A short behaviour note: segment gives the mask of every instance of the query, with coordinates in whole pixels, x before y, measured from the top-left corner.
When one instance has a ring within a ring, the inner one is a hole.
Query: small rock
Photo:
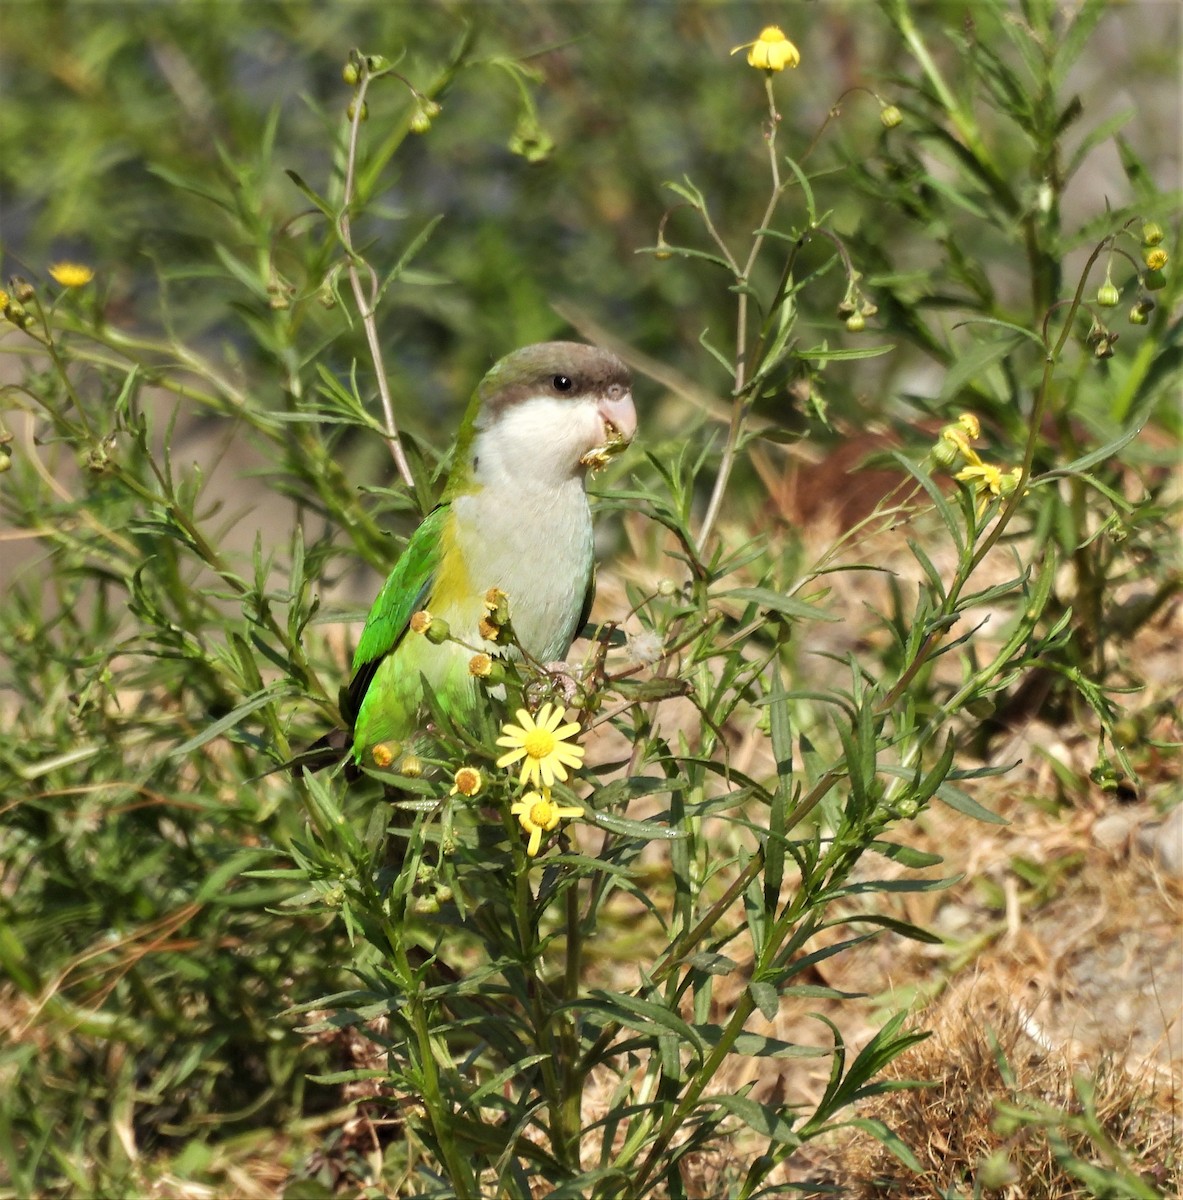
[[[1137,816],[1127,810],[1123,810],[1110,813],[1098,819],[1092,827],[1091,836],[1096,845],[1107,850],[1117,850],[1126,843],[1137,821]]]
[[[1147,825],[1140,829],[1136,838],[1138,849],[1154,858],[1165,873],[1175,878],[1183,878],[1183,804],[1178,804],[1168,813],[1164,820]]]

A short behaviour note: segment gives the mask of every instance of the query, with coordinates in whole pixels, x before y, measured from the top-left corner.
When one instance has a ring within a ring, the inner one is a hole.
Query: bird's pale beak
[[[586,452],[580,459],[581,465],[595,470],[603,467],[611,456],[623,450],[631,441],[636,432],[637,422],[636,413],[630,391],[619,388],[597,401],[597,410],[602,423],[603,435],[601,442]]]
[[[623,391],[618,394],[612,394],[600,400],[597,407],[604,425],[605,435],[605,445],[609,445],[616,449],[621,449],[633,439],[637,426],[637,418],[631,392]]]

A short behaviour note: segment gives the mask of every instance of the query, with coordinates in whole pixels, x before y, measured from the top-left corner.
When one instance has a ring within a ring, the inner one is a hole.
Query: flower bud
[[[360,113],[355,101],[351,101],[347,109],[347,118],[352,122],[356,115],[359,120],[365,122],[368,118],[368,105],[363,102],[360,108]]]
[[[354,86],[359,82],[360,74],[356,63],[351,61],[346,63],[342,70],[342,78],[345,83],[350,86]]]
[[[890,130],[901,124],[903,119],[900,109],[895,104],[889,104],[881,107],[880,114],[880,120],[883,127]]]
[[[422,776],[425,768],[422,760],[418,756],[411,754],[407,754],[399,765],[399,770],[402,775],[411,778],[418,778]]]
[[[853,333],[858,333],[864,330],[866,326],[866,319],[861,312],[855,312],[848,317],[845,323],[847,330]]]
[[[1142,275],[1142,284],[1149,291],[1157,291],[1162,289],[1165,285],[1165,277],[1161,269],[1149,269]]]
[[[485,597],[484,606],[489,620],[494,624],[503,625],[509,622],[509,605],[507,593],[495,587],[488,590]]]
[[[443,904],[450,903],[454,897],[454,892],[451,887],[445,884],[438,884],[435,889],[435,898],[439,904]]]
[[[365,64],[368,72],[372,73],[376,73],[385,69],[388,65],[388,60],[383,55],[368,55],[365,59]]]
[[[370,750],[372,760],[377,767],[384,770],[391,766],[401,751],[401,745],[395,741],[376,743]]]
[[[949,470],[960,462],[962,455],[960,448],[953,440],[941,437],[934,446],[931,453],[934,464],[943,470]]]
[[[431,119],[421,107],[415,110],[412,114],[409,121],[409,128],[411,132],[420,135],[425,133],[430,129],[431,123]]]
[[[412,911],[417,915],[431,915],[439,912],[440,906],[439,902],[434,895],[432,896],[421,896],[416,898],[412,906]]]
[[[1157,246],[1164,239],[1164,232],[1161,226],[1157,222],[1149,221],[1143,224],[1142,231],[1142,237],[1143,245],[1147,247]]]
[[[12,458],[11,453],[5,450],[0,452],[0,475],[11,469],[12,465]]]
[[[14,277],[11,282],[14,294],[17,301],[23,303],[33,300],[35,296],[35,288],[27,281],[20,277]]]
[[[1108,277],[1099,288],[1096,297],[1096,303],[1102,307],[1114,307],[1120,303],[1120,292]]]
[[[450,794],[457,794],[467,797],[473,797],[481,791],[484,785],[483,775],[479,769],[465,765],[456,771],[453,778],[453,787]]]
[[[1133,325],[1144,325],[1148,323],[1148,315],[1139,304],[1135,304],[1130,310],[1128,318],[1129,322]]]
[[[674,579],[667,577],[663,577],[658,583],[657,588],[658,594],[664,597],[671,597],[678,593],[678,585]]]
[[[446,621],[440,618],[432,618],[425,631],[425,635],[428,641],[435,645],[439,645],[449,640],[451,636],[450,627]]]

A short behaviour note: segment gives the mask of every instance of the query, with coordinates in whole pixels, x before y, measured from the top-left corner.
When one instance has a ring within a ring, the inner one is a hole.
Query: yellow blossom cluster
[[[544,834],[554,831],[560,820],[583,816],[582,807],[556,804],[551,794],[553,783],[569,779],[569,769],[579,768],[586,751],[570,739],[580,731],[576,722],[563,722],[563,709],[547,702],[534,717],[525,709],[518,709],[515,715],[517,724],[506,723],[496,744],[507,749],[497,760],[497,767],[511,767],[520,762],[519,783],[532,787],[510,809],[529,838],[527,853],[532,858],[538,854]]]
[[[953,477],[958,481],[972,486],[979,502],[979,515],[991,500],[1008,496],[1016,490],[1022,477],[1022,468],[1003,469],[994,464],[983,461],[970,443],[980,437],[980,423],[972,413],[962,413],[955,422],[942,428],[934,457],[940,465],[950,468],[960,462],[966,464]]]

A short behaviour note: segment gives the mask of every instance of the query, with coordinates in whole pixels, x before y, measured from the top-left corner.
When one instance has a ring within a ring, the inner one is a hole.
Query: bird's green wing
[[[433,510],[418,527],[399,558],[374,602],[357,646],[352,665],[354,674],[348,690],[351,717],[356,715],[381,661],[395,649],[405,635],[411,616],[425,606],[433,584],[441,553],[441,533],[450,513],[450,507],[444,503]]]

